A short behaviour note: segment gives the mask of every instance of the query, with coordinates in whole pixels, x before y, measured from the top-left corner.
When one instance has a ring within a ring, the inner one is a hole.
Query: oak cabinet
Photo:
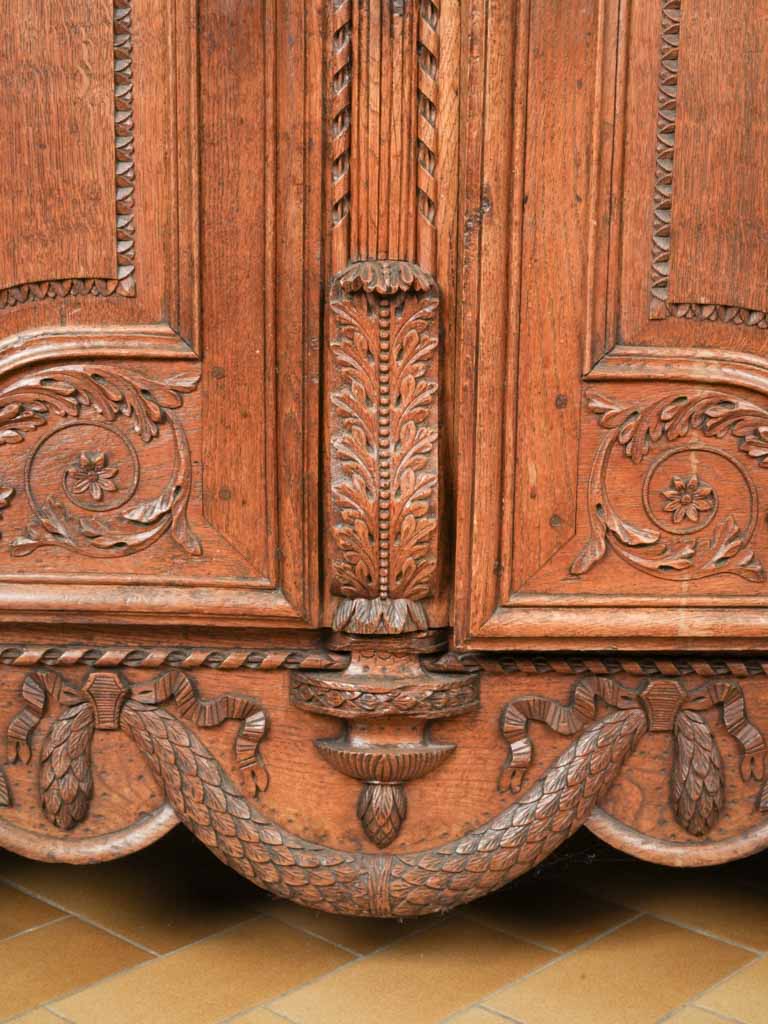
[[[536,864],[582,824],[637,855],[670,864],[713,864],[765,847],[767,689],[768,555],[768,188],[768,5],[742,0],[306,0],[98,0],[11,0],[0,48],[0,449],[0,724],[8,748],[0,776],[0,844],[41,860],[97,861],[139,849],[181,820],[234,869],[282,896],[346,913],[406,916],[449,907],[495,888]]]

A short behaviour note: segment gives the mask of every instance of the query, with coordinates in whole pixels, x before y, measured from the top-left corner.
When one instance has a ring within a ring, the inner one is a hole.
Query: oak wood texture
[[[766,621],[768,617],[768,299],[767,282],[765,0],[562,0],[308,0],[11,2],[0,48],[0,149],[8,185],[0,197],[0,730],[0,843],[35,858],[80,861],[111,858],[145,846],[180,819],[224,861],[259,885],[314,907],[354,914],[408,916],[446,908],[486,893],[534,866],[582,824],[638,856],[673,864],[719,863],[768,845]]]

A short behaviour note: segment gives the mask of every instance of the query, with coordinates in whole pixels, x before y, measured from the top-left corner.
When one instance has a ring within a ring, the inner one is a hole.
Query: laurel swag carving
[[[230,696],[202,702],[184,673],[167,673],[146,686],[126,687],[116,678],[93,672],[82,688],[67,686],[56,672],[29,674],[23,688],[25,705],[9,729],[10,759],[30,759],[29,738],[44,714],[47,695],[57,699],[83,732],[68,740],[65,727],[53,737],[54,722],[44,753],[52,763],[60,803],[48,802],[64,828],[80,814],[88,779],[76,760],[86,754],[85,727],[89,720],[98,728],[120,727],[136,741],[179,817],[221,860],[255,883],[292,900],[329,911],[380,916],[409,916],[444,910],[487,893],[534,867],[581,826],[606,796],[626,760],[647,732],[673,732],[676,740],[670,799],[679,822],[692,834],[703,836],[713,827],[722,806],[722,764],[716,741],[701,712],[720,707],[724,726],[742,749],[741,771],[744,780],[762,778],[766,749],[762,735],[748,719],[742,688],[734,679],[716,678],[688,690],[677,680],[658,676],[632,689],[604,675],[579,679],[567,704],[537,695],[515,699],[503,709],[500,727],[511,749],[499,781],[503,791],[520,791],[534,754],[527,724],[539,720],[574,741],[508,809],[468,834],[430,850],[385,856],[338,850],[304,840],[269,819],[233,780],[184,719],[200,727],[215,725],[229,717],[242,720],[241,736],[249,735],[251,757],[267,724],[258,702]],[[768,786],[762,785],[757,807],[768,812]],[[251,791],[263,788],[263,781],[244,772]],[[182,718],[159,705],[173,698]],[[376,814],[376,808],[363,807],[363,814]],[[602,718],[598,712],[602,704],[609,708]],[[242,768],[249,757],[236,756]]]
[[[693,836],[702,837],[709,833],[718,820],[724,804],[725,784],[722,760],[717,742],[700,711],[720,707],[724,727],[740,746],[742,753],[741,774],[744,781],[764,779],[766,747],[764,737],[748,718],[742,687],[734,680],[715,680],[688,691],[675,679],[652,679],[637,689],[629,688],[606,676],[581,679],[573,688],[570,702],[566,704],[539,696],[518,698],[505,705],[500,722],[501,733],[510,747],[499,777],[499,790],[515,792],[520,788],[533,758],[533,747],[527,733],[529,721],[542,722],[561,735],[574,735],[596,718],[599,702],[616,709],[618,714],[633,715],[636,709],[642,709],[646,717],[646,729],[652,732],[672,732],[674,737],[674,755],[670,797],[672,809],[678,823]],[[760,811],[768,811],[768,782],[761,787],[757,802]]]
[[[436,569],[437,477],[437,292],[429,277],[418,268],[395,261],[371,261],[353,265],[334,280],[331,307],[335,319],[331,403],[331,459],[333,518],[332,592],[344,598],[336,612],[333,628],[356,633],[397,633],[428,628],[421,601],[431,593]]]
[[[0,391],[0,445],[23,443],[32,432],[47,426],[51,416],[74,420],[88,414],[87,423],[126,421],[145,445],[157,438],[164,427],[170,432],[174,454],[170,478],[158,497],[134,504],[114,514],[75,515],[62,502],[53,496],[40,505],[33,504],[33,515],[23,534],[10,542],[11,555],[24,556],[43,546],[65,547],[94,557],[116,557],[142,550],[169,531],[171,538],[191,556],[201,555],[201,544],[189,526],[186,514],[192,487],[192,460],[186,436],[174,413],[183,404],[183,396],[196,388],[199,374],[175,376],[162,383],[139,374],[100,366],[71,366],[52,367],[23,378]],[[7,506],[15,490],[11,487],[0,488],[1,507]]]
[[[122,711],[129,704],[135,707],[155,707],[173,700],[181,716],[201,728],[213,728],[228,720],[242,722],[234,744],[235,759],[247,791],[254,796],[268,788],[269,776],[259,749],[268,725],[266,713],[257,699],[228,694],[209,699],[201,699],[189,677],[174,669],[147,683],[140,683],[126,687],[115,673],[95,672],[89,675],[82,686],[70,685],[55,671],[30,673],[24,680],[21,695],[25,705],[9,724],[7,738],[7,761],[29,763],[32,757],[31,740],[52,699],[61,709],[49,728],[41,749],[39,781],[42,807],[47,818],[61,830],[71,830],[87,816],[92,795],[91,741],[95,729],[113,730],[121,727]],[[5,790],[4,806],[11,803],[7,780],[3,772],[1,790]],[[182,786],[182,777],[177,775],[178,784]]]
[[[642,463],[650,452],[662,442],[672,442],[697,433],[706,438],[735,438],[739,452],[752,459],[759,468],[768,468],[768,411],[751,402],[713,391],[696,391],[692,393],[674,393],[647,404],[633,402],[626,404],[592,393],[588,394],[588,407],[606,433],[598,448],[589,477],[588,492],[589,540],[571,566],[571,573],[578,575],[588,572],[605,554],[609,544],[638,568],[665,572],[670,575],[683,572],[703,576],[731,573],[751,581],[765,580],[765,570],[749,543],[750,535],[739,527],[733,515],[726,515],[712,531],[707,544],[688,536],[668,544],[658,530],[637,526],[626,521],[616,511],[607,490],[608,462],[617,444],[634,465]]]

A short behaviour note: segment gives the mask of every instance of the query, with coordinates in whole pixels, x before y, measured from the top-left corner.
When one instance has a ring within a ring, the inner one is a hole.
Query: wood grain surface
[[[150,843],[180,819],[236,871],[279,894],[342,913],[406,916],[451,907],[497,887],[535,865],[582,824],[637,856],[672,864],[719,863],[767,846],[765,758],[768,595],[768,293],[766,289],[766,0],[563,0],[555,5],[514,0],[312,0],[308,3],[122,0],[9,2],[0,49],[1,154],[7,186],[0,197],[0,726],[0,844],[41,860],[110,859]]]

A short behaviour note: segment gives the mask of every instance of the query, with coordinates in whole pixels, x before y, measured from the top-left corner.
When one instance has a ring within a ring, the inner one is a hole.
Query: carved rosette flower
[[[687,519],[694,523],[699,522],[701,513],[711,511],[714,503],[714,493],[712,488],[708,485],[699,481],[698,476],[694,475],[688,478],[675,476],[670,483],[670,487],[662,492],[664,497],[668,499],[663,509],[670,513],[675,524],[679,524]]]
[[[82,452],[75,464],[66,471],[66,477],[73,493],[78,494],[88,494],[93,501],[102,501],[106,492],[113,492],[117,490],[115,479],[119,471],[117,467],[109,466],[109,458],[106,452]]]

